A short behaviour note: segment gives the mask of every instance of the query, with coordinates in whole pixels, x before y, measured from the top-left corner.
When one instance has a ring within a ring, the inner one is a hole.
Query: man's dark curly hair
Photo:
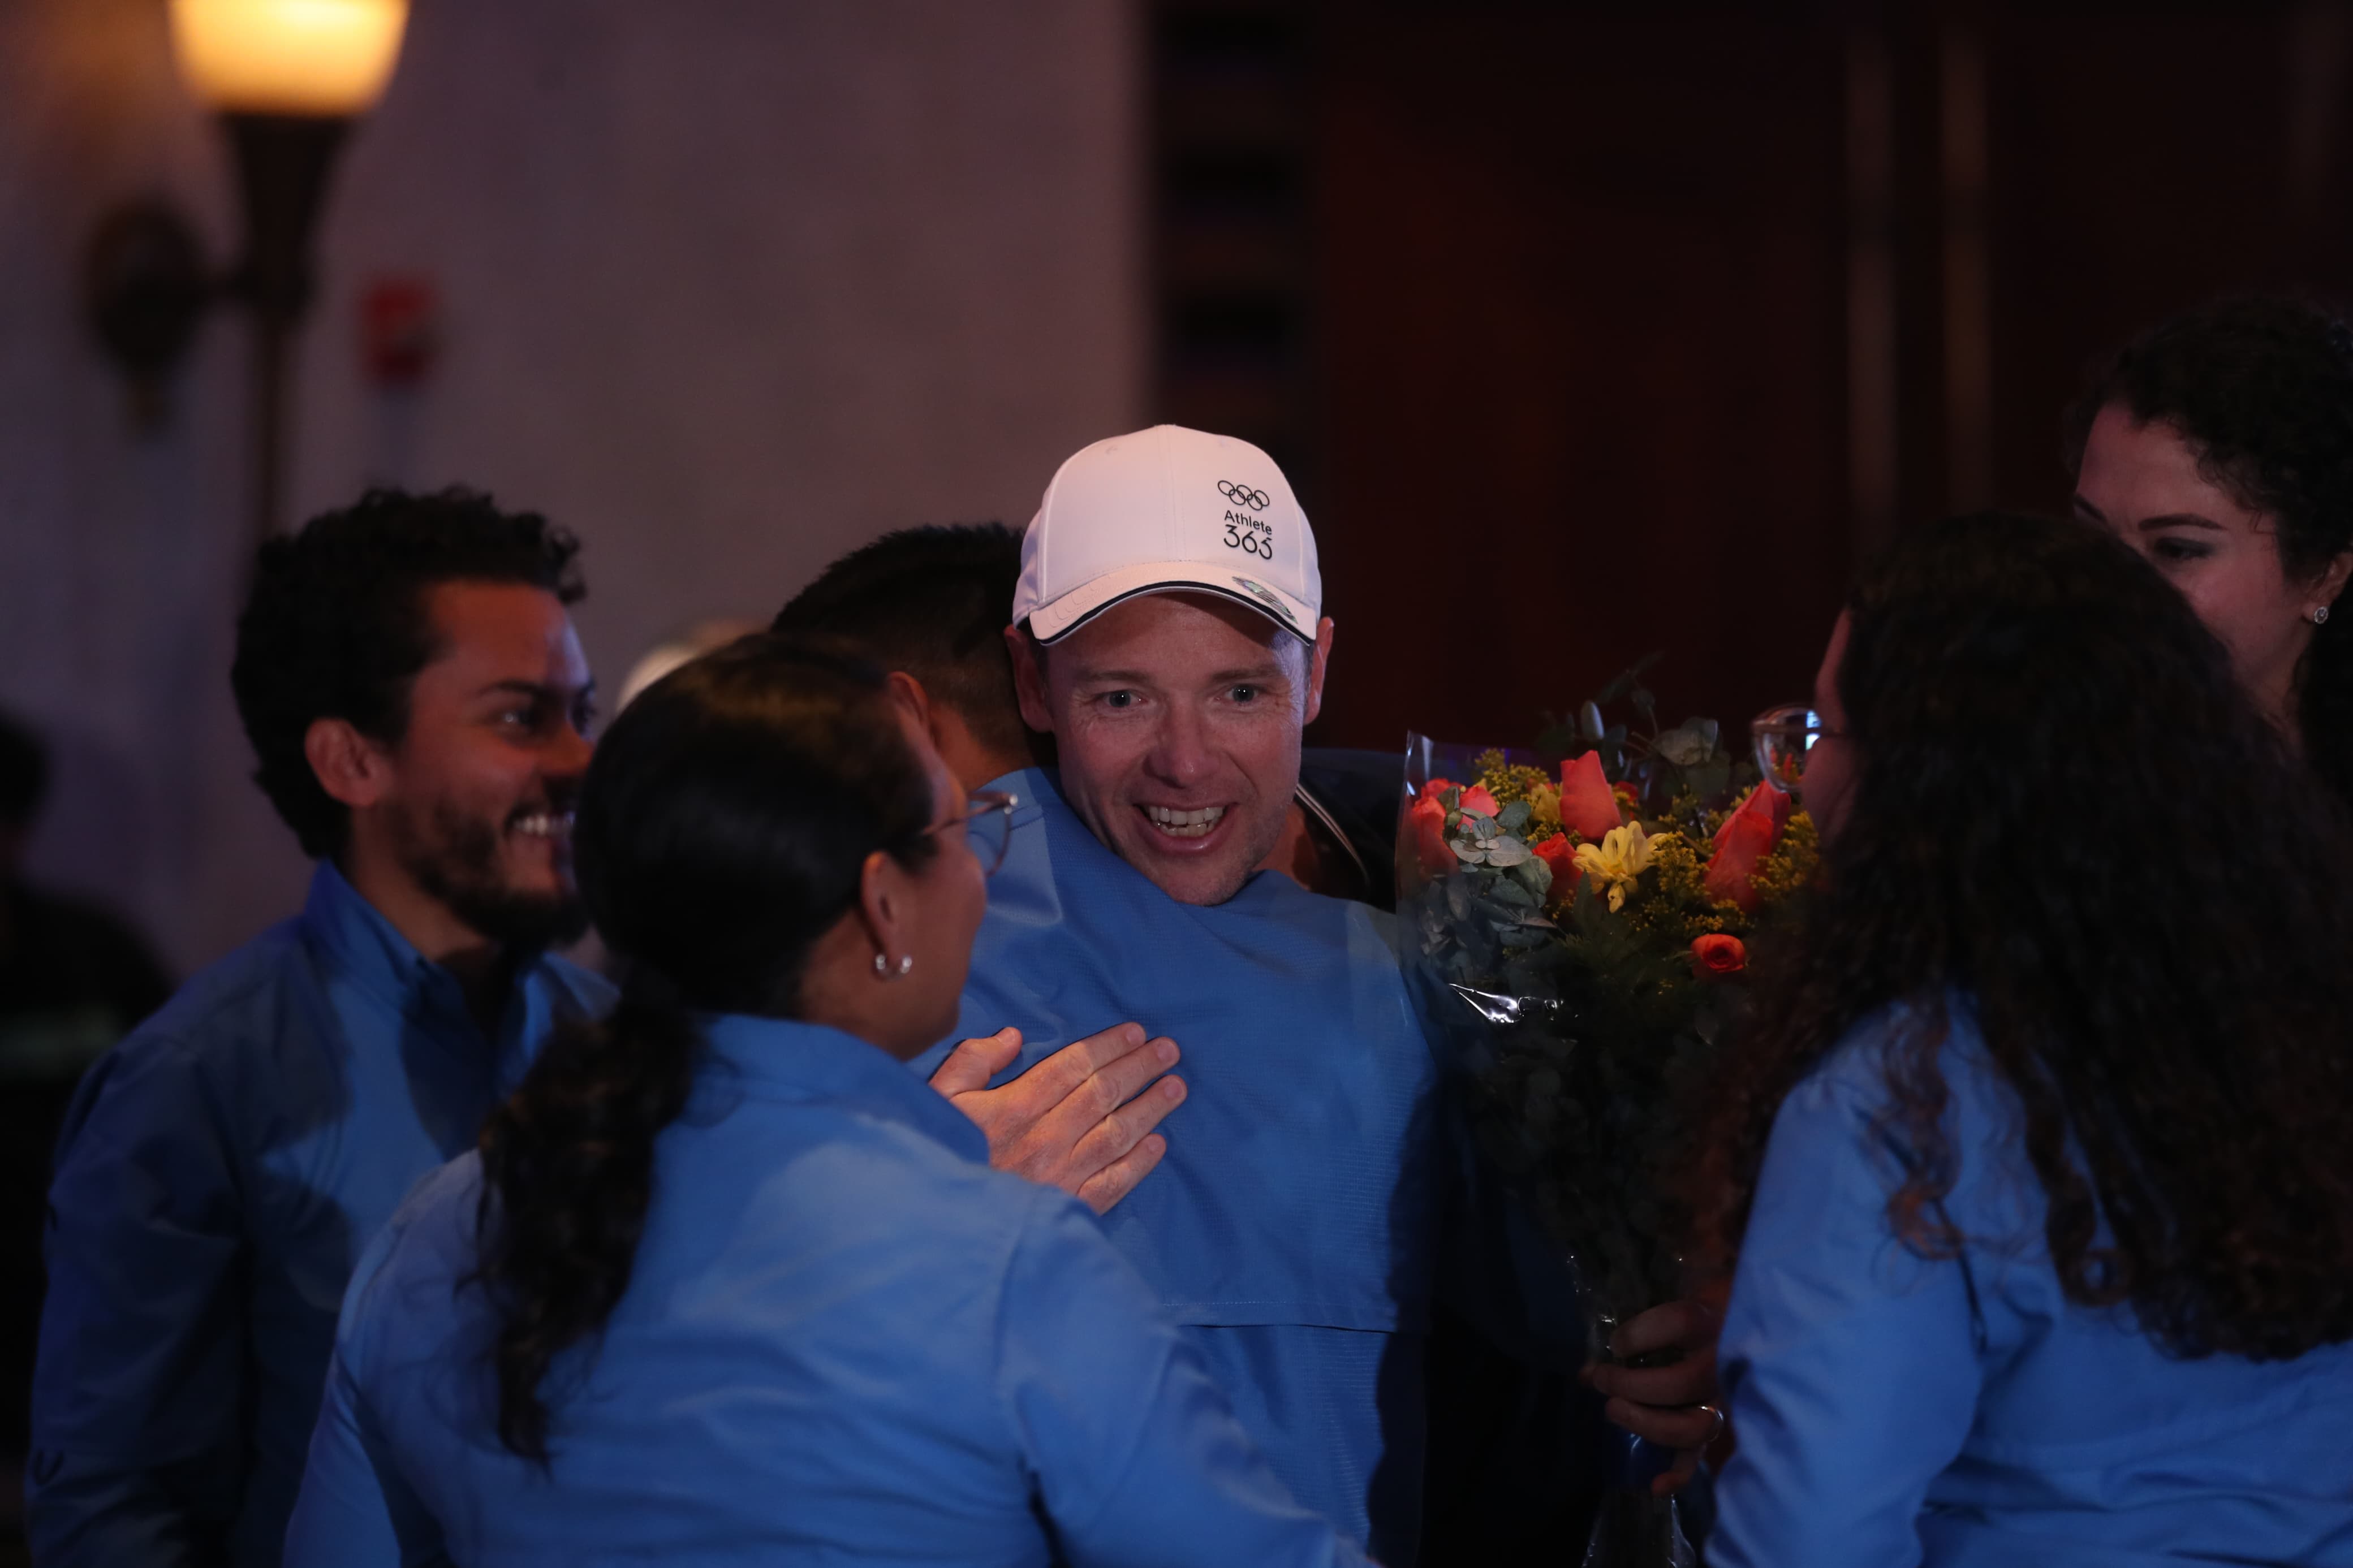
[[[912,674],[933,698],[955,710],[979,741],[1000,753],[1019,755],[1032,747],[1019,711],[1009,655],[1003,641],[1020,571],[1021,534],[999,522],[913,527],[890,532],[834,562],[779,612],[770,628],[779,634],[822,634],[841,637],[884,668]]]
[[[2070,474],[2078,473],[2092,424],[2102,407],[2120,405],[2137,423],[2169,425],[2188,440],[2206,478],[2276,524],[2283,565],[2293,581],[2312,581],[2353,543],[2353,329],[2323,308],[2285,297],[2229,299],[2173,318],[2134,340],[2090,384],[2067,414],[2064,454]],[[2353,604],[2344,604],[2316,633],[2296,679],[2297,720],[2306,756],[2340,797],[2353,803]]]
[[[1906,1151],[1906,1176],[1886,1205],[1891,1232],[1924,1257],[1952,1256],[1960,1245],[1938,1202],[1955,1182],[1957,1157],[1940,1125],[1948,1090],[1938,1068],[1948,994],[1969,998],[1988,1051],[2021,1104],[2023,1148],[2048,1199],[2045,1240],[2067,1297],[2090,1307],[2129,1303],[2143,1331],[2170,1353],[2285,1358],[2353,1335],[2353,1063],[2346,1031],[2353,1014],[2353,847],[2342,813],[2237,689],[2224,650],[2161,575],[2122,543],[2087,525],[1982,513],[1915,532],[1867,574],[1850,603],[1851,635],[1836,680],[1857,764],[1842,816],[1824,847],[1824,879],[1713,1091],[1697,1191],[1703,1247],[1719,1262],[1735,1257],[1780,1102],[1856,1025],[1895,1005],[1914,1009],[1881,1058],[1892,1107],[1884,1130]]]
[[[238,622],[232,684],[242,721],[258,760],[254,777],[311,858],[340,854],[348,832],[348,810],[324,792],[303,749],[310,726],[320,718],[339,718],[389,745],[404,738],[412,679],[437,653],[426,603],[427,589],[449,582],[513,583],[544,588],[570,605],[585,593],[575,568],[577,540],[535,513],[502,511],[482,493],[452,488],[427,496],[373,489],[352,507],[319,515],[294,535],[269,540],[260,547],[249,597]]]

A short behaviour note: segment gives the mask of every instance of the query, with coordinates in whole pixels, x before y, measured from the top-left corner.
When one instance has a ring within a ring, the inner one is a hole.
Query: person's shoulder
[[[480,1153],[471,1151],[425,1173],[359,1255],[346,1287],[337,1341],[347,1361],[364,1362],[385,1337],[431,1331],[431,1321],[456,1310],[459,1289],[480,1265],[476,1240],[483,1179]]]
[[[86,1074],[59,1143],[60,1157],[88,1122],[122,1116],[159,1125],[184,1121],[182,1133],[196,1135],[199,1115],[214,1125],[243,1124],[290,1103],[308,1105],[343,1092],[332,1068],[332,1055],[307,1049],[289,1021],[319,1016],[324,1003],[317,971],[296,919],[272,927],[193,975],[157,1010],[100,1057]]]
[[[311,969],[296,920],[277,924],[198,972],[180,986],[160,1008],[127,1034],[100,1061],[113,1061],[117,1071],[129,1065],[171,1061],[197,1065],[222,1062],[266,1040],[282,998],[290,988],[310,984]]]
[[[480,1151],[470,1150],[420,1176],[384,1226],[381,1251],[387,1255],[398,1248],[423,1244],[443,1249],[454,1242],[470,1249],[479,1218],[485,1177]]]
[[[1916,999],[1882,1005],[1857,1020],[1804,1078],[1792,1094],[1833,1099],[1871,1114],[1883,1114],[1898,1100],[1897,1080],[1928,1068],[1922,1053],[1933,1054],[1933,1071],[1943,1082],[1951,1103],[1974,1118],[1999,1108],[2005,1082],[1985,1047],[1973,1005],[1966,995],[1950,994],[1935,999]]]
[[[1951,1184],[1943,1201],[1957,1218],[1991,1228],[2013,1225],[2012,1177],[2022,1156],[2017,1142],[2021,1111],[2015,1091],[1987,1047],[1970,999],[1955,993],[1933,1002],[1915,1001],[1884,1006],[1860,1019],[1789,1092],[1778,1111],[1773,1135],[1777,1163],[1842,1170],[1870,1188],[1892,1190],[1928,1162],[1947,1168]]]

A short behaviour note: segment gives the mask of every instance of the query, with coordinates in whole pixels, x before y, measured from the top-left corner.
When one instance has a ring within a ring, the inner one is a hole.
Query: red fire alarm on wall
[[[385,390],[414,388],[427,378],[438,355],[442,332],[438,290],[432,279],[419,275],[378,278],[364,289],[360,303],[361,344],[364,371],[370,384]]]

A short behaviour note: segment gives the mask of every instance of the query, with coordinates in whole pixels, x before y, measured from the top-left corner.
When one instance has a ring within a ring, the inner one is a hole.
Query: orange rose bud
[[[1482,785],[1473,784],[1464,789],[1460,800],[1459,809],[1464,812],[1493,817],[1498,815],[1501,808],[1493,795]]]
[[[1706,933],[1694,939],[1691,946],[1695,968],[1702,975],[1721,976],[1740,973],[1746,969],[1746,945],[1736,936],[1725,933]]]
[[[1407,815],[1408,836],[1416,864],[1424,877],[1437,877],[1452,870],[1460,861],[1447,842],[1444,830],[1446,808],[1432,794],[1425,793],[1409,809]]]
[[[1760,784],[1719,829],[1715,838],[1715,847],[1704,876],[1704,888],[1712,900],[1733,902],[1745,911],[1754,910],[1758,898],[1751,880],[1757,866],[1774,847],[1790,812],[1789,795],[1768,784]]]
[[[1587,841],[1598,842],[1611,829],[1623,825],[1618,798],[1604,776],[1598,752],[1590,751],[1562,766],[1560,813],[1563,826],[1577,833]]]
[[[1581,872],[1577,861],[1574,848],[1565,834],[1556,832],[1533,847],[1533,854],[1550,868],[1553,879],[1547,897],[1553,902],[1566,902],[1575,891]]]

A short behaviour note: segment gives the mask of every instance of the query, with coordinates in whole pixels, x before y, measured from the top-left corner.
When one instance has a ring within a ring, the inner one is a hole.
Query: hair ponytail
[[[693,662],[645,691],[617,718],[592,762],[575,818],[580,889],[607,946],[626,966],[620,1004],[604,1022],[563,1026],[481,1132],[477,1268],[465,1283],[486,1289],[499,1315],[491,1357],[498,1391],[497,1432],[508,1449],[544,1465],[550,1460],[547,1373],[564,1351],[597,1337],[626,1294],[655,1191],[657,1141],[686,1108],[704,1051],[696,1012],[796,1016],[804,966],[814,942],[856,902],[865,858],[880,848],[913,866],[934,854],[932,783],[905,740],[881,671],[828,644],[755,636]]]
[[[652,1191],[655,1139],[684,1109],[702,1052],[700,1034],[666,984],[656,977],[633,982],[607,1020],[567,1025],[552,1038],[519,1091],[492,1112],[480,1138],[483,1179],[477,1220],[482,1247],[479,1278],[493,1282],[505,1306],[491,1353],[499,1388],[498,1429],[502,1443],[520,1455],[546,1464],[548,1408],[539,1390],[556,1354],[597,1332],[627,1290]]]

